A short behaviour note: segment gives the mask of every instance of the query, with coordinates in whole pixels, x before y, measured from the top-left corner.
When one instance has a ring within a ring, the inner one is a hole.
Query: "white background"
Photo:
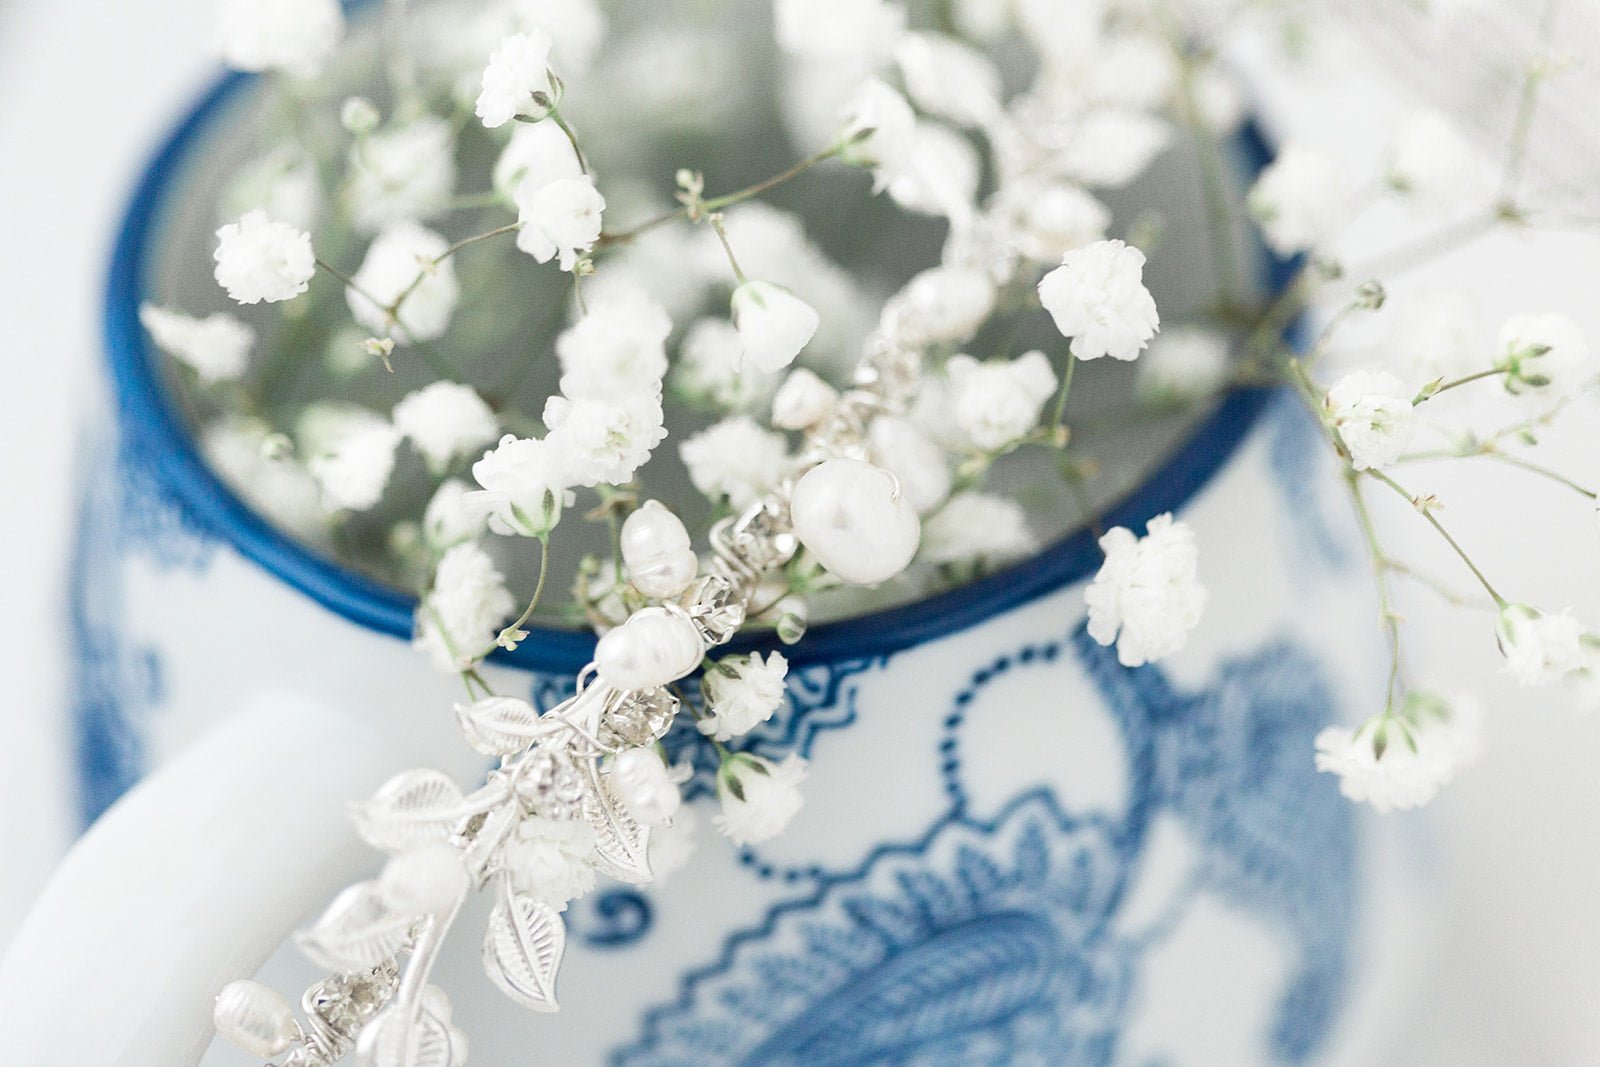
[[[64,566],[73,525],[75,441],[99,403],[98,300],[111,237],[127,191],[157,137],[210,76],[208,0],[0,0],[0,345],[7,369],[0,407],[6,509],[0,539],[0,669],[8,683],[0,699],[0,949],[70,838],[73,820],[66,801]],[[1421,673],[1480,687],[1491,712],[1488,755],[1434,806],[1442,887],[1435,914],[1444,935],[1416,994],[1413,1034],[1394,1053],[1393,1064],[1483,1067],[1522,1064],[1561,1067],[1600,1063],[1600,719],[1579,715],[1556,693],[1516,690],[1495,674],[1495,651],[1483,618],[1450,614],[1421,596],[1407,598]],[[1600,619],[1600,534],[1576,498],[1516,473],[1476,466],[1420,480],[1446,497],[1450,521],[1513,596]],[[1439,275],[1472,286],[1490,318],[1518,311],[1572,310],[1600,342],[1600,238],[1543,235],[1493,238],[1445,261]],[[1287,87],[1271,73],[1261,88],[1278,128],[1299,131],[1360,161],[1375,149],[1376,118],[1396,110],[1394,90],[1362,76],[1323,71],[1321,84]],[[1600,408],[1586,403],[1552,439],[1549,462],[1590,485],[1600,479]],[[1414,515],[1386,508],[1385,535],[1449,570]],[[1369,236],[1372,247],[1386,246],[1381,219]]]

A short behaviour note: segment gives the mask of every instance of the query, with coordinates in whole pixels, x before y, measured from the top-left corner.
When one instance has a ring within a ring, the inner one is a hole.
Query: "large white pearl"
[[[791,499],[791,519],[796,536],[826,569],[845,582],[860,585],[875,585],[903,571],[915,554],[920,540],[920,523],[910,503],[897,493],[893,475],[871,464],[853,459],[827,460],[805,474],[796,485]]]
[[[618,689],[632,691],[654,689],[686,676],[698,666],[704,654],[704,644],[698,630],[686,616],[660,607],[647,607],[635,612],[625,623],[603,635],[596,648],[595,663],[600,679]]]
[[[385,905],[399,914],[422,916],[440,911],[452,905],[468,891],[470,879],[461,851],[444,842],[432,842],[390,859],[378,879],[378,891]]]
[[[691,584],[698,572],[699,564],[686,529],[676,515],[653,499],[635,510],[624,523],[620,535],[621,553],[631,581],[644,595],[658,599],[666,599],[680,594]]]
[[[681,794],[677,784],[672,781],[662,760],[652,749],[632,748],[619,753],[613,758],[610,781],[618,796],[637,820],[644,825],[657,826],[665,824],[675,815],[681,804]]]
[[[251,980],[239,980],[226,985],[216,997],[213,1018],[218,1034],[253,1057],[266,1059],[286,1051],[301,1034],[290,1004],[275,990]]]

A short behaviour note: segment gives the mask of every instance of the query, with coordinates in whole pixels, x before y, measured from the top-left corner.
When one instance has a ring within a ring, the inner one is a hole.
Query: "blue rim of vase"
[[[114,246],[105,295],[104,339],[125,443],[205,532],[223,540],[277,578],[358,625],[403,639],[412,636],[415,599],[324,557],[277,528],[233,493],[203,460],[157,368],[157,356],[137,316],[147,290],[152,235],[172,188],[215,115],[254,80],[250,74],[228,73],[200,98],[157,151],[135,187]],[[784,654],[794,665],[852,660],[884,655],[964,630],[998,614],[1091,576],[1102,559],[1091,529],[1069,533],[1029,558],[947,591],[892,608],[814,626]],[[1152,516],[1181,509],[1229,459],[1277,392],[1270,388],[1245,388],[1230,392],[1135,489],[1101,513],[1104,525],[1139,527]],[[533,671],[575,674],[591,660],[596,638],[589,632],[537,628],[514,652],[498,651],[492,662]],[[1273,156],[1261,126],[1251,120],[1240,129],[1237,143],[1249,172],[1258,172]],[[1282,292],[1293,272],[1295,261],[1266,252],[1264,278],[1268,294]],[[742,633],[726,646],[728,651],[772,647],[778,640],[770,632]]]

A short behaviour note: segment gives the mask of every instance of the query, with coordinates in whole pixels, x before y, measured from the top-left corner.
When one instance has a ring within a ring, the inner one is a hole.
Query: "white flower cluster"
[[[1132,668],[1179,651],[1198,622],[1207,596],[1197,577],[1197,549],[1192,528],[1164,513],[1148,521],[1146,536],[1138,537],[1122,526],[1110,530],[1099,540],[1106,559],[1084,596],[1088,607],[1088,632],[1100,645],[1116,644],[1119,662]]]
[[[1477,758],[1481,750],[1481,711],[1474,702],[1464,699],[1446,701],[1428,694],[1412,693],[1398,716],[1377,716],[1353,731],[1343,727],[1330,727],[1317,734],[1315,760],[1317,770],[1338,776],[1341,793],[1352,801],[1368,804],[1381,813],[1412,809],[1428,803],[1462,769]]]

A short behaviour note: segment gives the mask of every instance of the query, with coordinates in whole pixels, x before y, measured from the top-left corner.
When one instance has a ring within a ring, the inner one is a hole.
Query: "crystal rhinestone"
[[[691,618],[710,644],[721,644],[730,638],[744,622],[745,606],[733,582],[721,575],[713,574],[701,579],[693,589],[693,598],[687,610]]]
[[[337,974],[313,987],[307,994],[305,1005],[307,1011],[317,1016],[335,1033],[352,1041],[361,1028],[390,1001],[398,986],[398,970],[391,964],[369,972]]]
[[[652,744],[666,733],[677,714],[679,702],[675,696],[663,689],[650,690],[615,694],[608,703],[599,726],[598,739],[607,748],[643,747]]]
[[[581,813],[580,805],[586,792],[583,776],[567,750],[561,747],[539,746],[527,758],[526,768],[517,779],[516,792],[531,812],[553,819],[571,819]]]

